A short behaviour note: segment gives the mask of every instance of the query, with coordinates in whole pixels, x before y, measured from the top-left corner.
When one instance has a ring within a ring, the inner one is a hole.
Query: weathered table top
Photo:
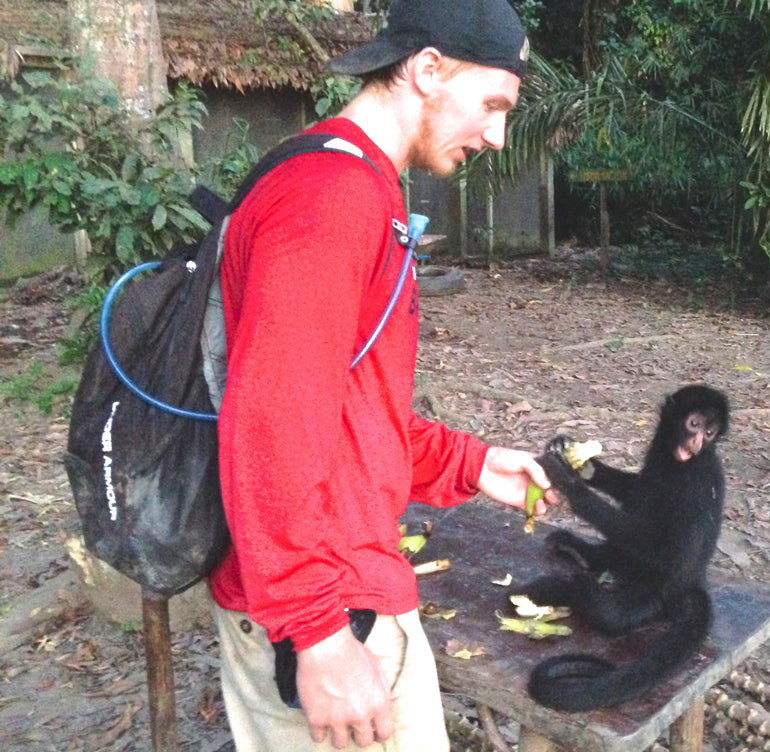
[[[418,577],[420,601],[458,609],[454,619],[423,619],[425,630],[435,654],[442,688],[462,694],[511,717],[536,732],[575,752],[628,752],[648,748],[692,704],[770,636],[770,588],[761,584],[710,574],[710,584],[716,619],[709,638],[678,675],[663,684],[648,697],[613,709],[571,714],[558,713],[536,704],[525,691],[529,672],[538,661],[560,652],[594,652],[618,663],[628,659],[658,633],[658,626],[640,630],[633,637],[607,638],[588,631],[574,617],[564,621],[574,629],[570,637],[535,641],[520,634],[498,630],[495,610],[514,615],[507,596],[539,573],[564,566],[546,553],[543,541],[550,527],[538,519],[534,535],[523,533],[523,515],[517,511],[470,502],[446,511],[412,503],[404,518],[411,532],[419,532],[423,520],[433,520],[436,529],[425,547],[414,559],[414,563],[441,558],[451,559],[450,571]],[[487,655],[466,660],[449,657],[444,648],[450,638],[485,646]],[[510,572],[514,582],[507,588],[491,583],[506,576]]]

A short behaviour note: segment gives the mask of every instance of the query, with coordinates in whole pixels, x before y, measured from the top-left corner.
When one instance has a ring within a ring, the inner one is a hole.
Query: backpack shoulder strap
[[[197,185],[188,198],[192,206],[214,226],[237,208],[259,180],[280,164],[290,158],[304,153],[331,151],[350,154],[361,159],[380,175],[379,170],[371,159],[358,147],[343,138],[324,133],[303,133],[291,137],[282,142],[268,152],[254,165],[238,187],[234,196],[229,202],[205,186]]]
[[[230,213],[235,210],[258,181],[274,168],[291,157],[313,152],[331,151],[351,154],[363,160],[368,164],[379,174],[379,170],[373,162],[362,150],[343,138],[323,133],[302,133],[289,138],[272,149],[254,166],[240,185],[230,203],[229,209]]]
[[[201,205],[193,204],[212,223],[220,223],[217,248],[217,265],[221,259],[224,247],[224,239],[230,214],[237,208],[258,181],[274,168],[291,157],[306,153],[329,151],[351,154],[363,160],[380,176],[380,171],[371,159],[358,147],[343,138],[324,133],[303,133],[287,139],[271,150],[254,166],[240,185],[229,204],[209,191],[193,192],[191,202],[197,194]],[[218,413],[223,398],[226,381],[227,359],[220,273],[217,273],[210,287],[201,340],[204,373],[213,405]],[[410,266],[416,240],[409,237],[409,228],[392,216],[392,228],[395,239],[407,249],[399,274],[397,282],[377,325],[353,359],[350,368],[354,369],[370,349],[382,331],[401,292]]]

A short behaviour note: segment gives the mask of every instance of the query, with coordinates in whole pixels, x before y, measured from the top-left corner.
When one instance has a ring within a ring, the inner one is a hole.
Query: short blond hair
[[[398,81],[406,79],[406,68],[409,60],[418,53],[414,53],[391,65],[372,72],[363,76],[363,86],[372,85],[382,86],[386,89],[391,89]],[[449,80],[462,71],[475,66],[472,62],[450,57],[442,54],[437,67],[437,74],[444,81]]]

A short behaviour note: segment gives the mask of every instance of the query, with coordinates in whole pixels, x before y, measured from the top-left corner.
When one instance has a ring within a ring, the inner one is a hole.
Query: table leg
[[[518,748],[519,752],[563,752],[563,748],[547,738],[521,725]]]
[[[703,697],[693,702],[689,709],[682,714],[676,721],[672,723],[669,730],[670,738],[670,752],[702,752],[703,740],[704,709],[705,705]]]

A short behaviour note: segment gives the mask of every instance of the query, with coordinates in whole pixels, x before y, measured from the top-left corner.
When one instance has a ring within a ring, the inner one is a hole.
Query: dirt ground
[[[422,298],[421,339],[415,390],[415,410],[474,433],[488,443],[502,443],[536,451],[557,432],[601,440],[607,460],[629,467],[639,462],[662,396],[686,382],[705,381],[728,392],[733,406],[731,433],[721,448],[729,487],[724,529],[714,566],[756,581],[770,582],[770,444],[770,322],[761,296],[735,300],[719,280],[703,286],[680,282],[660,272],[640,278],[620,264],[608,278],[599,273],[594,251],[562,248],[553,259],[523,259],[503,268],[466,270],[466,289],[454,295]],[[49,387],[69,372],[57,365],[56,343],[70,324],[66,299],[78,286],[73,276],[58,272],[23,282],[0,293],[0,384],[4,428],[0,437],[0,748],[6,752],[149,752],[151,748],[141,635],[134,623],[115,624],[93,614],[88,603],[72,585],[65,539],[78,532],[78,522],[60,458],[66,442],[68,397],[54,395]],[[217,644],[211,630],[205,627],[174,633],[174,654],[181,749],[202,752],[233,751],[217,682]],[[452,721],[469,715],[464,734],[452,732],[455,751],[492,749],[475,727],[474,711],[459,698],[446,698]],[[712,712],[708,713],[706,747],[713,752],[737,751],[745,745],[732,721]],[[739,668],[756,679],[769,680],[768,651],[762,649]],[[2,622],[21,603],[30,605],[28,622],[2,634]],[[568,509],[560,507],[550,513],[551,523],[575,524]],[[734,697],[748,703],[760,701],[724,683]],[[9,632],[25,635],[17,645]]]

